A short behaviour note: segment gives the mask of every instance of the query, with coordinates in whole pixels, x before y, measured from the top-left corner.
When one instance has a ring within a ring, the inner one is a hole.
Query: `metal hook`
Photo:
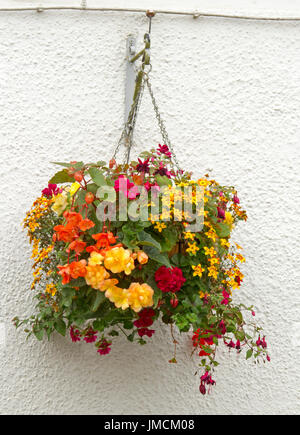
[[[147,10],[146,13],[146,15],[149,19],[149,29],[148,33],[151,34],[152,23],[152,19],[156,14],[156,12],[152,10]]]

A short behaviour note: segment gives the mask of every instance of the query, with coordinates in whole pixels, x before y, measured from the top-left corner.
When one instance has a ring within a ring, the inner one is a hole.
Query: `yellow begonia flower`
[[[101,265],[103,262],[104,258],[101,254],[96,252],[92,252],[89,259],[88,263],[90,266]]]
[[[134,264],[134,260],[131,255],[131,250],[126,250],[122,247],[116,247],[108,251],[105,257],[104,264],[107,269],[114,273],[120,273],[124,271],[126,275],[129,275],[135,267]]]
[[[132,283],[129,288],[128,291],[128,302],[130,306],[135,312],[139,312],[142,308],[149,307],[153,306],[153,296],[154,292],[152,288],[147,284]]]
[[[59,217],[64,212],[68,204],[68,200],[67,195],[64,191],[63,193],[56,195],[54,199],[54,203],[52,207],[52,209]]]
[[[75,194],[81,186],[80,185],[78,182],[74,182],[69,189],[69,192],[71,196],[75,195]]]
[[[128,296],[128,291],[124,289],[120,288],[116,286],[111,286],[106,290],[105,295],[112,303],[114,303],[117,308],[122,308],[123,311],[129,307]]]
[[[86,283],[95,289],[97,289],[103,291],[102,288],[105,282],[110,276],[110,275],[103,266],[97,265],[89,265],[85,268],[87,272],[85,277]]]
[[[224,222],[230,227],[231,230],[234,226],[234,219],[231,213],[230,212],[226,212],[225,214],[225,218]]]

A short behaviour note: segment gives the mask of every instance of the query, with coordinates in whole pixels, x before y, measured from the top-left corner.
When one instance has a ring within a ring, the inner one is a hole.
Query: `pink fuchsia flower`
[[[222,320],[219,324],[219,328],[221,329],[222,335],[225,335],[227,331],[226,326],[224,320]]]
[[[219,207],[217,207],[218,215],[219,218],[221,219],[225,219],[225,210]]]
[[[240,201],[237,195],[234,195],[233,200],[233,201],[235,204],[239,204],[240,202]]]
[[[159,144],[159,148],[157,149],[157,153],[158,155],[163,154],[170,158],[171,158],[172,155],[167,145],[163,145]]]
[[[84,340],[86,343],[94,343],[97,339],[97,335],[96,331],[95,331],[91,328],[90,328],[86,331],[85,335]]]
[[[140,194],[138,186],[137,186],[133,183],[127,178],[123,175],[120,175],[118,179],[116,181],[115,179],[114,187],[117,192],[121,191],[124,195],[130,199],[134,199]]]
[[[62,191],[58,188],[56,184],[48,184],[48,187],[42,190],[42,194],[48,198],[50,198],[54,195],[55,196]]]
[[[79,330],[77,329],[75,330],[71,325],[70,330],[70,335],[72,342],[80,342],[81,340],[81,335]]]
[[[104,338],[102,338],[96,345],[98,349],[97,352],[101,355],[105,355],[110,353],[111,349],[111,342],[109,342]]]
[[[264,349],[268,348],[267,347],[267,344],[265,340],[265,338],[264,336],[262,341],[259,335],[258,341],[257,339],[256,344],[259,348],[260,346]]]
[[[209,391],[207,392],[211,392],[210,391],[211,386],[215,385],[216,383],[212,378],[212,376],[208,373],[210,372],[207,372],[200,378],[201,382],[199,389],[201,393],[201,394],[205,395],[206,393],[206,389],[205,385],[208,385],[209,387]]]
[[[223,290],[222,295],[223,293],[223,298],[224,298],[221,303],[223,305],[227,305],[229,304],[229,300],[230,296],[228,292],[225,291],[227,290]]]
[[[268,354],[267,356],[267,361],[270,362],[271,360],[270,356]]]

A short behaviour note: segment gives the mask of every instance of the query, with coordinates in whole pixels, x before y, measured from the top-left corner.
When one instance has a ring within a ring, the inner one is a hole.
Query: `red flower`
[[[155,272],[155,280],[159,289],[163,292],[178,292],[186,280],[183,276],[181,269],[177,267],[173,267],[167,268],[166,266],[162,266]]]
[[[80,331],[76,329],[77,330],[75,330],[72,325],[70,328],[70,335],[72,342],[76,342],[81,341],[80,336]]]
[[[147,335],[150,339],[155,332],[155,330],[151,330],[147,328],[140,328],[139,330],[138,328],[138,333],[140,337],[144,337],[142,336]]]
[[[138,328],[147,328],[147,327],[152,325],[153,323],[153,319],[151,318],[155,316],[155,311],[152,309],[150,308],[146,309],[148,308],[144,309],[138,313],[139,319],[134,321],[133,324]]]
[[[109,342],[104,338],[102,338],[97,344],[96,342],[96,347],[98,348],[97,352],[101,355],[105,355],[110,353],[111,350],[110,345],[111,347],[111,342]]]
[[[48,187],[44,189],[43,188],[42,194],[48,198],[50,198],[54,195],[56,195],[61,192],[61,189],[58,188],[56,184],[48,184]]]
[[[160,154],[163,154],[170,158],[172,155],[167,145],[163,145],[159,144],[159,149],[158,147],[157,152],[160,156]]]
[[[86,331],[85,335],[84,340],[86,343],[92,343],[96,341],[97,339],[96,331],[95,331],[91,328],[90,328]]]

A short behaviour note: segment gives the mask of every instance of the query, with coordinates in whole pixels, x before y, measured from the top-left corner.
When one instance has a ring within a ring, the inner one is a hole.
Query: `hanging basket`
[[[73,342],[94,343],[99,354],[105,355],[119,345],[117,336],[124,335],[130,341],[143,345],[155,339],[155,332],[159,321],[171,326],[171,336],[174,343],[174,353],[169,362],[176,363],[176,347],[178,343],[174,336],[173,327],[190,336],[192,353],[199,355],[200,391],[203,395],[215,382],[211,376],[216,364],[216,350],[221,343],[239,353],[244,349],[246,357],[269,358],[260,329],[253,324],[253,308],[234,303],[234,292],[241,286],[244,276],[239,266],[245,261],[240,246],[232,241],[231,232],[240,221],[246,221],[247,217],[234,188],[222,186],[207,176],[193,179],[190,172],[183,171],[180,167],[158,110],[148,75],[145,70],[147,58],[145,50],[132,108],[113,157],[108,163],[102,161],[86,164],[82,162],[58,163],[62,169],[55,174],[27,214],[24,223],[32,246],[33,272],[34,277],[31,288],[37,301],[36,314],[28,319],[13,319],[17,327],[24,326],[26,332],[40,340],[56,331],[65,336],[68,330]],[[144,86],[149,90],[164,143],[142,153],[136,161],[130,161],[134,127]],[[117,163],[117,152],[125,145],[124,162]]]

